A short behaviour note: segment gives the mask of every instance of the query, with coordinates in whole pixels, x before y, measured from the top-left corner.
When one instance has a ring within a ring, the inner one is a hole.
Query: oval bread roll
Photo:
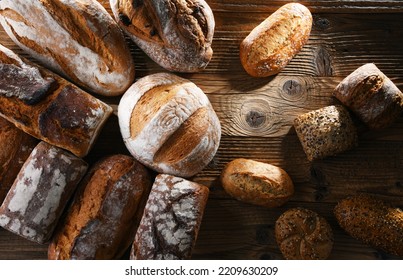
[[[277,74],[284,69],[291,59],[300,51],[307,41],[312,27],[312,16],[309,10],[301,4],[297,3],[288,3],[280,8],[255,28],[251,32],[242,42],[240,46],[240,57],[242,65],[248,74],[255,77],[265,77]]]
[[[287,259],[299,259],[312,260],[327,259],[331,252],[333,247],[333,235],[331,227],[326,220],[315,212],[304,208],[294,208],[286,211],[278,218],[275,224],[275,235],[276,241],[283,255]]]
[[[106,96],[120,95],[131,85],[134,79],[134,63],[122,32],[111,16],[97,0],[1,0],[0,5],[0,22],[9,37],[21,48],[49,68],[87,90]]]
[[[235,198],[241,201],[270,208],[280,206],[287,202],[294,192],[294,188],[292,180],[284,170],[273,165],[252,160],[240,158],[228,163],[221,173],[221,179],[222,185],[226,192]]]
[[[140,79],[128,89],[120,101],[118,109],[119,124],[123,139],[130,153],[138,160],[155,171],[181,177],[190,177],[202,170],[213,158],[218,148],[221,135],[221,128],[219,120],[206,95],[194,83],[174,75],[166,73],[160,73],[147,76]]]
[[[360,194],[341,200],[334,209],[334,213],[339,224],[348,234],[357,239],[376,248],[395,255],[403,256],[403,212],[400,208],[394,207],[379,199],[369,195]]]

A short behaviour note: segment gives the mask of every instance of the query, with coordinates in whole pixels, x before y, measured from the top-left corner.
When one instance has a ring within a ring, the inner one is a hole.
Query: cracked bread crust
[[[128,0],[110,0],[111,7],[116,20],[121,27],[129,36],[148,56],[165,69],[178,72],[196,72],[204,69],[212,58],[213,52],[211,47],[215,24],[213,13],[207,3],[203,0],[138,0],[134,1]]]
[[[157,176],[148,199],[140,225],[137,232],[132,246],[131,259],[142,260],[177,260],[190,259],[196,241],[209,193],[209,189],[205,186],[176,177],[163,174]]]

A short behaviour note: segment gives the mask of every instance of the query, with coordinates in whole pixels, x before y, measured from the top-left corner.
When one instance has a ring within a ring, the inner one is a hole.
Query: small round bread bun
[[[327,259],[332,251],[333,245],[333,235],[331,227],[325,219],[314,212],[310,210],[302,208],[294,208],[288,210],[279,217],[275,224],[275,237],[278,245],[285,259],[302,260],[314,260]]]

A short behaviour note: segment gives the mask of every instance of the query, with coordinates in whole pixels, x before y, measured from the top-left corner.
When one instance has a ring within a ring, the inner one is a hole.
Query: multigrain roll
[[[121,27],[128,35],[148,56],[165,69],[177,72],[197,72],[205,68],[208,64],[212,57],[213,53],[211,46],[213,38],[215,23],[213,13],[206,1],[202,0],[183,1],[181,0],[146,0],[142,1],[122,0],[110,0],[111,7],[116,20]]]
[[[351,149],[357,145],[357,140],[358,138],[356,129],[348,111],[344,107],[337,105],[332,105],[300,115],[294,121],[294,127],[308,160],[311,161],[318,159],[322,159],[328,156],[332,156]]]
[[[149,173],[146,168],[139,163],[134,158],[124,155],[114,155],[101,160],[93,166],[80,184],[78,192],[65,217],[62,221],[48,249],[48,259],[118,259],[129,248],[142,215],[143,209],[152,185],[152,181]]]
[[[298,3],[288,3],[281,7],[255,28],[251,32],[242,42],[240,46],[240,57],[242,65],[248,74],[255,77],[265,77],[277,74],[286,67],[290,61],[302,48],[308,40],[312,26],[312,16],[308,8]]]
[[[372,63],[368,63],[360,67],[353,72],[342,81],[338,85],[335,89],[333,95],[352,111],[371,129],[380,129],[390,125],[400,116],[403,111],[403,94],[391,80]]]
[[[122,32],[111,16],[97,0],[1,0],[0,5],[0,22],[9,37],[21,48],[44,65],[88,91],[107,96],[121,95],[134,81],[134,63]]]
[[[287,202],[294,193],[294,186],[292,181],[288,174],[282,169],[276,166],[270,164],[242,158],[238,158],[228,163],[222,171],[221,176],[222,185],[225,191],[237,200],[253,204],[271,208],[280,206]]]
[[[275,224],[275,237],[278,245],[285,259],[295,259],[312,260],[327,259],[332,251],[334,239],[332,229],[326,220],[315,212],[304,208],[292,208],[283,213],[277,220]]]
[[[373,247],[398,256],[403,256],[403,211],[399,208],[393,206],[374,196],[363,194],[352,196],[342,200],[337,204],[334,210],[335,216],[340,226],[349,234],[353,237]]]
[[[221,135],[221,128],[219,120],[209,100],[200,88],[190,81],[168,73],[158,73],[141,78],[129,88],[120,101],[118,109],[119,124],[121,133],[126,146],[132,155],[143,164],[160,173],[164,173],[182,177],[191,177],[203,169],[213,158],[219,146]]]

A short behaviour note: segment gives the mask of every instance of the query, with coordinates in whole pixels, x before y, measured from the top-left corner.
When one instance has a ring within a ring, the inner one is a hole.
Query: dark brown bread
[[[51,237],[58,221],[67,203],[75,190],[77,185],[87,170],[87,165],[83,160],[64,150],[41,141],[34,149],[27,160],[24,164],[0,209],[0,225],[6,229],[32,241],[40,243],[46,243]]]
[[[294,208],[286,211],[278,218],[275,224],[275,238],[284,258],[289,259],[314,260],[327,259],[332,251],[333,245],[333,235],[331,227],[325,219],[314,212],[310,210],[302,208]]]
[[[0,45],[0,114],[26,133],[51,144],[65,149],[80,157],[85,156],[90,150],[104,123],[112,112],[112,108],[103,102],[88,94],[77,87],[56,75],[23,60],[10,50]]]
[[[1,0],[0,5],[0,22],[6,32],[15,43],[28,53],[50,69],[89,91],[108,96],[121,94],[134,82],[134,63],[122,32],[111,16],[97,0],[71,0],[67,1],[55,0]]]
[[[339,84],[334,91],[334,96],[355,113],[369,128],[378,129],[386,127],[392,124],[401,114],[403,110],[403,95],[393,82],[378,69],[375,64],[369,63],[358,68],[341,82]]]
[[[48,249],[48,259],[118,259],[129,247],[133,240],[135,232],[141,218],[143,209],[152,185],[151,177],[147,169],[131,157],[124,155],[112,155],[95,164],[80,184],[79,190],[66,216],[62,221]]]
[[[399,208],[393,206],[385,202],[380,199],[370,195],[360,194],[361,195],[352,196],[344,199],[339,202],[334,209],[334,213],[339,224],[345,231],[353,237],[365,243],[394,255],[403,256],[403,211]]]
[[[337,106],[332,105],[300,115],[294,121],[294,127],[304,150],[309,161],[312,161],[318,159],[322,159],[328,156],[332,156],[351,149],[357,145],[357,132],[349,113],[343,106],[335,105]]]
[[[31,152],[35,147],[38,141],[31,136],[25,133],[0,116],[0,204],[2,203],[25,161],[29,156]]]
[[[148,199],[140,225],[136,234],[131,253],[131,259],[143,260],[162,259],[169,259],[173,260],[184,259],[190,259],[197,237],[202,219],[209,192],[208,188],[202,185],[179,178],[163,174],[157,176]]]
[[[205,68],[211,59],[213,52],[211,47],[215,24],[213,13],[207,3],[203,0],[181,1],[183,0],[144,0],[140,1],[124,0],[110,0],[111,7],[116,20],[122,28],[132,39],[150,58],[163,67],[171,71],[182,72],[196,72]]]
[[[255,77],[265,77],[277,74],[286,67],[290,61],[302,48],[308,40],[312,26],[312,16],[308,8],[298,3],[288,3],[281,7],[255,28],[251,32],[242,42],[240,46],[240,57],[242,65],[248,74]]]
[[[292,181],[288,174],[282,169],[274,165],[247,159],[239,158],[228,163],[222,171],[221,176],[222,185],[226,192],[236,199],[245,202],[270,208],[280,206],[287,202],[294,193],[294,186]]]

